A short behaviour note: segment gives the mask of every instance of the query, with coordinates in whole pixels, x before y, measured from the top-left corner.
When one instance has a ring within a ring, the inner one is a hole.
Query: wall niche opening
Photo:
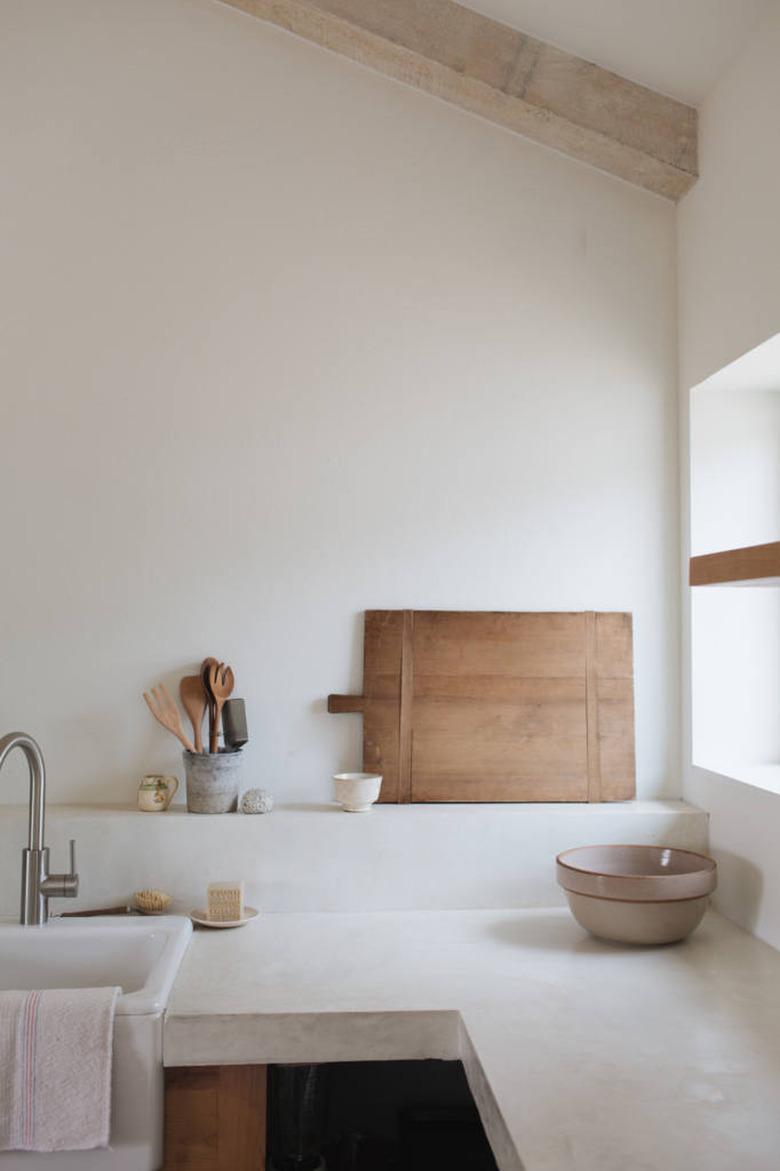
[[[780,333],[692,389],[690,399],[690,536],[692,596],[691,619],[692,758],[693,765],[780,793],[780,580]],[[702,577],[699,566],[709,564],[709,576]]]

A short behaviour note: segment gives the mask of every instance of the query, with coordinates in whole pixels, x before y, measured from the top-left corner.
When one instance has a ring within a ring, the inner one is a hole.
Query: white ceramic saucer
[[[235,928],[242,927],[256,918],[259,914],[258,910],[249,906],[245,906],[243,918],[231,921],[212,921],[207,918],[207,912],[204,910],[194,910],[190,912],[190,917],[193,923],[203,927],[217,929]]]

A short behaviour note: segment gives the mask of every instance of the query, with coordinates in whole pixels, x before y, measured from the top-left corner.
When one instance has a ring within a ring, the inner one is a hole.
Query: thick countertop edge
[[[428,1010],[409,1010],[260,1013],[250,1016],[187,1014],[166,1015],[163,1039],[163,1062],[165,1066],[203,1066],[223,1064],[311,1064],[352,1061],[422,1060],[426,1059],[459,1060],[461,1056],[461,1014],[458,1010],[432,1009]]]
[[[482,1065],[465,1023],[461,1017],[461,1047],[460,1058],[463,1064],[467,1080],[496,1162],[501,1171],[525,1171],[525,1168]]]

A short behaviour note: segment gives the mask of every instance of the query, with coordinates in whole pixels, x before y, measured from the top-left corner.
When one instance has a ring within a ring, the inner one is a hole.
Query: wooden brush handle
[[[68,912],[61,912],[59,917],[84,917],[105,916],[128,915],[133,914],[132,909],[128,906],[116,906],[118,907],[103,908],[87,910],[79,910]]]

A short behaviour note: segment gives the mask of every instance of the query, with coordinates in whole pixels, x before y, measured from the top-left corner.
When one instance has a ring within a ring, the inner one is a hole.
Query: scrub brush
[[[164,892],[154,889],[146,889],[134,892],[133,899],[135,909],[143,914],[150,915],[157,915],[164,914],[171,902],[171,896]]]

